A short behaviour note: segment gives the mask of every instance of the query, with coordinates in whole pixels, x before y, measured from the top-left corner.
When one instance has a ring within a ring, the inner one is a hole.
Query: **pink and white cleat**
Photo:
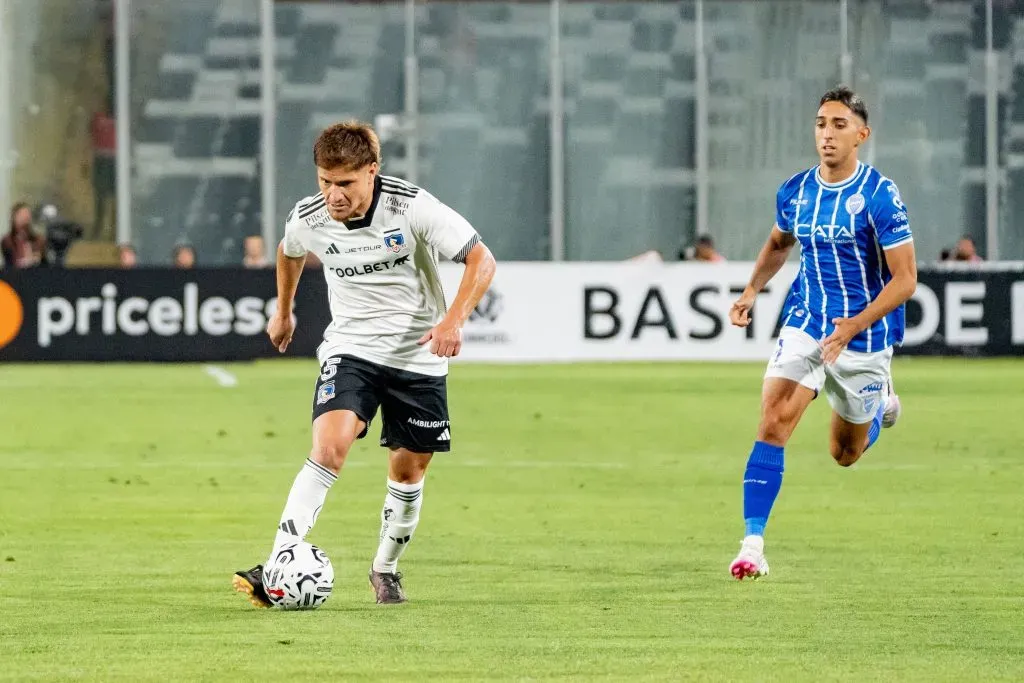
[[[745,578],[757,579],[769,575],[769,567],[763,552],[764,541],[763,537],[751,535],[743,539],[740,552],[730,565],[730,574],[739,581]]]

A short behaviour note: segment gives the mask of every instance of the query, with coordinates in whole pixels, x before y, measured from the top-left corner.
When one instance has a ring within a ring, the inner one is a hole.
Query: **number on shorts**
[[[337,365],[341,363],[341,358],[329,358],[324,364],[322,372],[320,376],[321,381],[327,381],[336,375],[337,371]]]

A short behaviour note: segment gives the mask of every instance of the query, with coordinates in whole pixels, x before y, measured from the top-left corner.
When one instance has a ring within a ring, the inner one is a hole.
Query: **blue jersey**
[[[817,340],[822,340],[834,331],[833,318],[851,318],[866,308],[879,294],[891,277],[883,251],[912,241],[908,215],[895,184],[870,165],[858,161],[857,171],[848,180],[830,184],[822,180],[816,167],[797,174],[783,184],[777,192],[776,223],[779,229],[796,237],[801,246],[800,268],[784,307],[784,325],[801,329]],[[876,352],[902,342],[905,328],[905,311],[902,305],[852,339],[848,347],[852,351]]]

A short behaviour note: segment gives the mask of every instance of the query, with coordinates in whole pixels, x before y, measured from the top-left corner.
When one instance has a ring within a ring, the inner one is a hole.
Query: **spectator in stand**
[[[23,202],[18,202],[11,208],[9,227],[9,232],[0,241],[0,248],[2,252],[4,267],[9,268],[25,268],[37,266],[43,262],[45,250],[45,239],[35,234],[32,227],[32,213],[29,205]]]
[[[173,264],[175,268],[182,269],[190,269],[194,267],[196,260],[196,256],[194,248],[188,244],[178,244],[173,251]]]
[[[265,246],[264,241],[261,235],[250,235],[244,238],[243,247],[244,253],[243,262],[243,266],[247,268],[264,268],[269,267],[265,252]]]
[[[123,244],[119,246],[119,258],[120,268],[129,269],[136,267],[137,263],[137,256],[135,248],[130,244]]]
[[[715,250],[713,239],[708,235],[701,235],[692,246],[686,246],[680,249],[678,256],[681,261],[718,262],[724,262],[726,259]]]
[[[702,235],[697,240],[694,252],[694,260],[706,262],[724,262],[725,258],[715,250],[714,243],[711,237],[707,235]]]
[[[965,235],[957,242],[952,259],[956,261],[973,262],[981,262],[983,259],[977,254],[976,247],[972,238]]]
[[[92,177],[94,196],[94,215],[93,236],[98,238],[104,235],[108,229],[113,230],[113,222],[116,209],[116,123],[108,107],[94,114],[91,125],[91,134],[93,149],[93,158]]]

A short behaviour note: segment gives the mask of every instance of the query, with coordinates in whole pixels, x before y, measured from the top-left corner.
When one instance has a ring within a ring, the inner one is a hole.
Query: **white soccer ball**
[[[321,549],[306,542],[287,543],[274,550],[264,567],[264,588],[272,604],[278,608],[288,610],[299,610],[316,609],[326,601],[332,592],[334,577],[334,571],[330,560]]]

